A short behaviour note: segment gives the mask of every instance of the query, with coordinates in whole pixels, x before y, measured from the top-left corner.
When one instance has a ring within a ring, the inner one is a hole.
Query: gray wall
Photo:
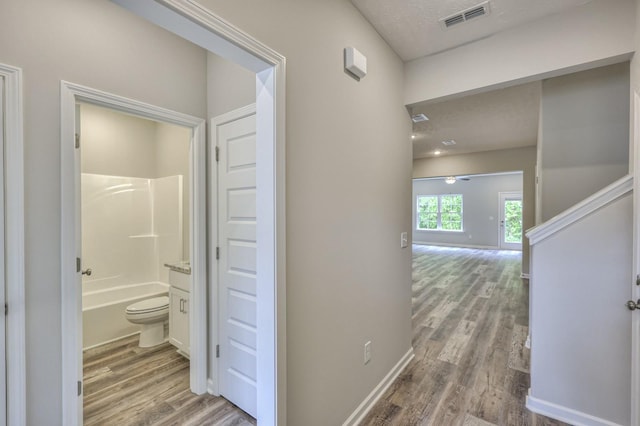
[[[114,4],[105,1],[62,0],[54,2],[43,0],[3,1],[0,17],[0,62],[20,67],[24,69],[25,123],[25,171],[26,279],[27,411],[28,424],[61,424],[61,379],[60,244],[60,80],[70,81],[167,108],[202,117],[206,117],[206,56],[203,50],[137,18]]]
[[[345,420],[411,347],[411,249],[400,249],[400,232],[411,230],[411,165],[410,122],[402,100],[403,66],[401,61],[349,2],[276,0],[266,2],[213,0],[202,0],[203,4],[287,57],[286,117],[287,199],[287,346],[288,425],[338,425]],[[356,46],[368,59],[369,74],[358,83],[343,72],[343,49],[347,46]],[[373,360],[363,366],[363,344],[372,340]],[[246,99],[226,107],[243,106]]]
[[[535,180],[536,146],[532,147],[483,152],[465,155],[448,156],[437,158],[431,158],[417,159],[413,161],[413,178],[455,175],[484,174],[517,171],[523,171],[523,226],[525,230],[531,228],[535,225]],[[529,273],[529,245],[526,236],[523,240],[522,273]],[[536,141],[532,141],[533,146]]]
[[[544,80],[542,86],[541,111],[541,130],[539,144],[541,155],[540,207],[542,221],[546,221],[627,174],[629,162],[629,63],[627,62],[560,77]]]
[[[446,184],[443,179],[413,180],[413,243],[477,247],[498,248],[499,244],[499,192],[522,192],[522,173],[504,175],[471,176],[469,181],[458,180],[455,184]],[[417,230],[417,210],[416,199],[418,195],[439,195],[442,194],[463,194],[463,232],[435,231]]]
[[[207,59],[208,74],[207,87],[208,117],[213,118],[220,115],[256,102],[256,74],[240,66],[212,53],[207,53]]]

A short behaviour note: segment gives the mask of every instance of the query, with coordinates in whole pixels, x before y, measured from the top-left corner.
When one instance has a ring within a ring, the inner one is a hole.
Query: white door
[[[5,78],[0,76],[0,177],[0,274],[0,307],[4,308],[6,301],[5,272],[5,244],[4,225],[5,221],[4,214],[5,209],[4,184],[4,134],[5,136],[4,125],[5,116],[4,109],[5,101],[4,90]],[[2,346],[0,352],[0,413],[3,413],[0,419],[0,425],[5,425],[7,421],[7,402],[6,345],[6,317],[3,312],[0,316],[0,341]]]
[[[257,415],[256,367],[257,315],[256,282],[256,130],[255,109],[250,113],[215,127],[218,152],[218,227],[219,265],[218,271],[219,307],[219,389],[221,395],[254,417]]]
[[[522,237],[523,233],[522,224],[522,192],[503,192],[499,193],[500,205],[500,242],[499,246],[501,249],[514,250],[522,250]]]

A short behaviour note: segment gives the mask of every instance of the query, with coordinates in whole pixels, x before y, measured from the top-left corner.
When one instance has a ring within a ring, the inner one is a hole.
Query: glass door
[[[501,249],[514,250],[522,250],[522,240],[523,236],[522,221],[522,192],[504,192],[499,194],[500,200],[500,241],[499,246]]]

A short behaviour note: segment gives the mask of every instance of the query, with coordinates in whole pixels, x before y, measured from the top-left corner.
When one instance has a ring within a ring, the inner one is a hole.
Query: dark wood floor
[[[461,425],[465,426],[516,425],[563,425],[563,423],[529,412],[525,406],[525,399],[529,386],[529,351],[525,346],[528,329],[528,281],[520,279],[521,267],[520,253],[488,250],[458,249],[415,245],[413,249],[413,321],[415,358],[391,386],[361,424],[366,425],[431,425],[438,426]]]
[[[137,335],[110,344],[86,351],[84,355],[84,425],[231,425],[235,426],[256,425],[255,420],[223,398],[207,395],[197,396],[189,391],[189,361],[175,352],[175,348],[168,343],[151,348],[139,348]]]

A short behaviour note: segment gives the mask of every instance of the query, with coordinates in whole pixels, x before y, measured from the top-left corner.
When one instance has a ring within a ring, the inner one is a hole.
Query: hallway
[[[517,425],[563,425],[563,423],[529,412],[524,405],[529,385],[529,350],[524,347],[528,332],[528,281],[520,279],[521,252],[451,248],[413,245],[413,274],[412,297],[415,358],[386,392],[364,420],[361,425],[462,425],[466,426]]]

